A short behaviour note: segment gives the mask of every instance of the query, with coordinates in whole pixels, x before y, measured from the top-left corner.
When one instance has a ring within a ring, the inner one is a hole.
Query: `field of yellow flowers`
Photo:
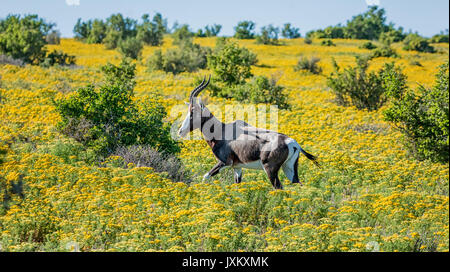
[[[342,66],[353,64],[355,55],[370,52],[358,47],[365,41],[335,40],[336,47],[320,47],[320,40],[306,45],[302,39],[285,40],[282,46],[257,45],[251,40],[239,41],[240,45],[248,48],[258,55],[259,63],[252,69],[255,75],[276,76],[288,95],[292,110],[279,110],[279,131],[293,137],[304,148],[319,157],[322,168],[317,168],[302,156],[299,160],[299,175],[304,186],[292,185],[281,175],[285,190],[275,190],[262,172],[245,170],[242,184],[233,184],[231,171],[218,175],[217,179],[204,184],[200,179],[215,163],[214,156],[205,142],[198,140],[185,141],[180,157],[191,171],[195,181],[189,184],[173,182],[151,169],[130,165],[125,169],[116,166],[117,157],[110,157],[102,167],[87,164],[76,155],[60,156],[72,140],[60,134],[56,128],[59,118],[52,101],[90,83],[101,83],[100,66],[110,62],[118,65],[121,56],[116,51],[105,50],[103,45],[84,44],[71,39],[62,39],[61,44],[48,46],[50,50],[59,49],[77,58],[76,68],[0,65],[0,152],[0,196],[3,201],[0,210],[0,251],[379,251],[449,251],[449,166],[425,161],[417,161],[408,155],[400,141],[401,135],[382,119],[382,109],[375,112],[360,111],[352,107],[341,107],[333,103],[334,96],[326,86],[326,75],[332,71],[332,57]],[[138,99],[146,99],[156,92],[162,95],[168,111],[186,100],[196,78],[210,72],[185,73],[175,76],[161,72],[148,72],[144,63],[156,48],[145,47],[142,60],[137,62],[137,84],[135,91]],[[393,61],[402,66],[412,87],[433,85],[438,66],[448,59],[448,44],[436,44],[439,54],[405,52],[400,45],[393,45],[401,57],[396,59],[378,58],[372,61],[372,68],[377,69],[385,62]],[[319,57],[322,76],[293,71],[300,55]],[[206,91],[202,94],[210,104],[236,103],[210,97]],[[215,38],[199,38],[195,41],[204,46],[214,46]],[[172,47],[170,38],[165,38],[163,50]]]

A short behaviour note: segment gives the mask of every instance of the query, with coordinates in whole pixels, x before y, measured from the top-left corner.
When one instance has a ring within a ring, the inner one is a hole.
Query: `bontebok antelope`
[[[273,131],[254,127],[240,120],[225,124],[219,121],[197,97],[201,91],[207,87],[210,81],[210,77],[205,84],[205,77],[201,84],[194,89],[190,94],[187,115],[178,132],[180,137],[184,137],[190,132],[196,129],[200,129],[204,137],[218,161],[216,165],[207,173],[203,176],[205,180],[217,174],[223,169],[229,167],[234,169],[235,182],[239,183],[242,179],[242,168],[264,170],[275,189],[282,189],[282,185],[278,176],[279,169],[282,168],[288,179],[293,183],[300,183],[298,176],[298,160],[301,153],[318,165],[316,157],[303,150],[295,140],[283,134]]]

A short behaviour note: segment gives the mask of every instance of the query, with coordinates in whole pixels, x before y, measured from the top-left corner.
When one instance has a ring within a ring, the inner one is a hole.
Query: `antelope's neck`
[[[210,147],[213,148],[222,137],[221,138],[222,131],[224,127],[224,123],[223,123],[216,118],[212,113],[208,116],[202,117],[201,126],[201,131],[204,138],[207,142]]]

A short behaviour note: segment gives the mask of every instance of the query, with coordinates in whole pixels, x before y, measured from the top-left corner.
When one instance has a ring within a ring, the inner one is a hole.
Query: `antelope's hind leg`
[[[268,163],[264,164],[263,165],[264,169],[267,175],[272,184],[275,189],[283,189],[283,187],[279,179],[278,174],[280,167],[279,165],[271,165]]]
[[[235,183],[240,183],[242,180],[242,168],[234,168],[234,174],[235,172],[234,177]]]

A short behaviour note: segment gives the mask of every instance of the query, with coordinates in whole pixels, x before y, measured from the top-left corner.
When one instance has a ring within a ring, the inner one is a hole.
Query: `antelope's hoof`
[[[209,173],[205,174],[203,177],[203,181],[204,181],[208,180],[211,176],[210,177]]]

